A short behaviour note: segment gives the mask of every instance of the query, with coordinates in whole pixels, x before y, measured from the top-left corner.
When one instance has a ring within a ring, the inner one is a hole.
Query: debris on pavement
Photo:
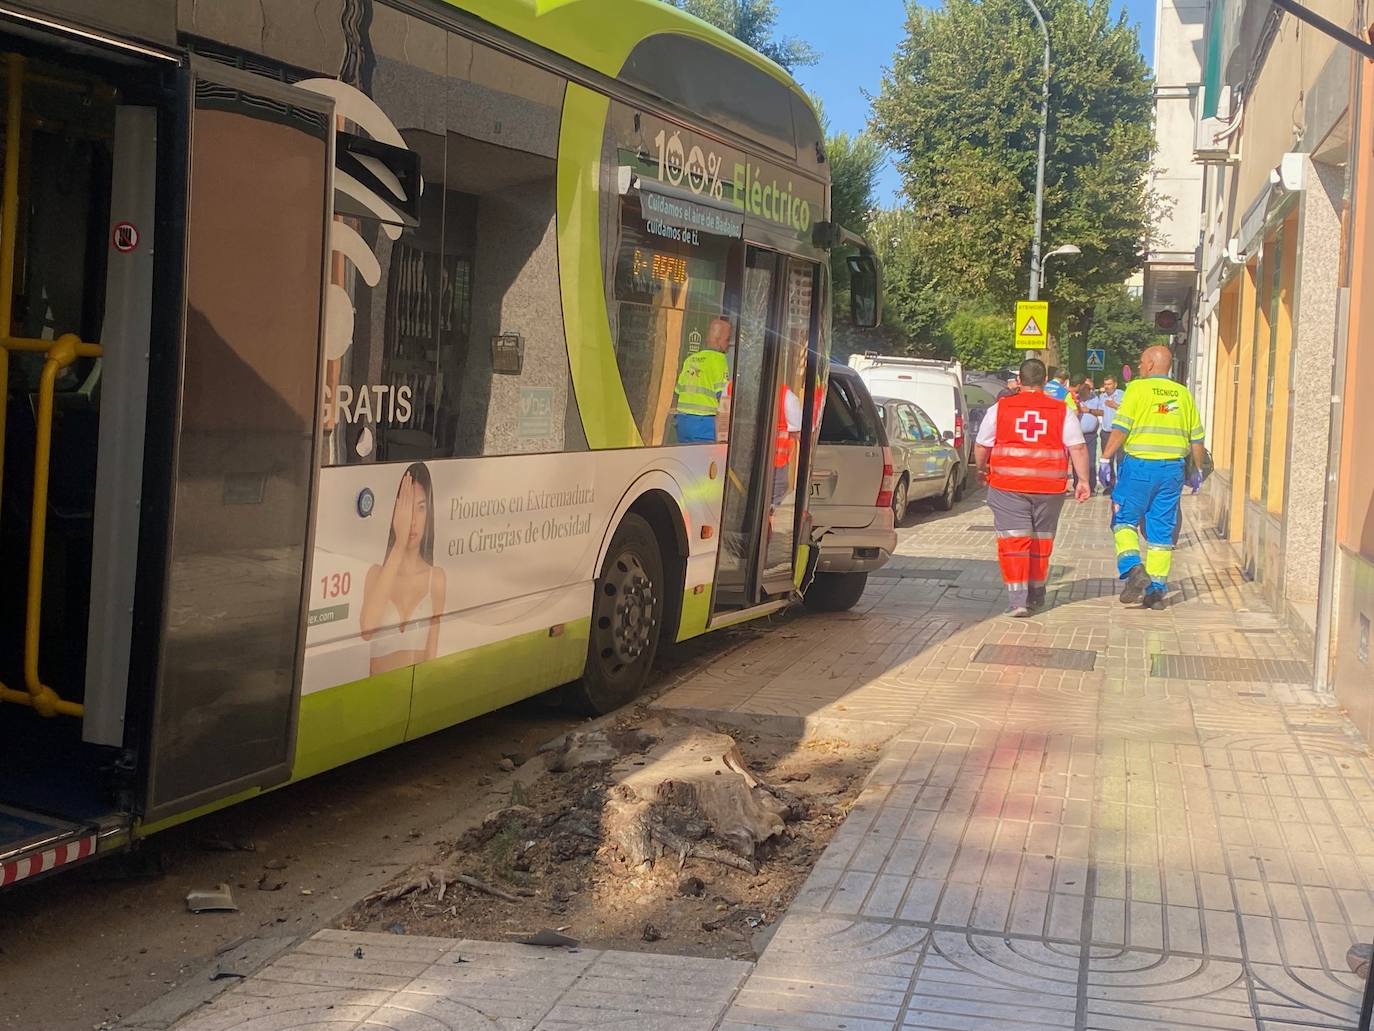
[[[522,937],[517,937],[514,941],[518,944],[543,947],[562,947],[575,948],[580,945],[578,940],[559,933],[550,929],[543,929],[534,934]]]
[[[1346,955],[1346,961],[1349,968],[1357,977],[1367,979],[1371,962],[1374,957],[1374,945],[1363,943],[1356,943],[1349,948]]]
[[[541,751],[548,770],[510,795],[509,801],[455,841],[438,842],[433,856],[360,903],[338,923],[345,929],[390,930],[400,914],[407,934],[533,942],[515,936],[555,914],[556,925],[590,947],[728,957],[750,954],[755,933],[784,913],[847,811],[877,756],[876,747],[831,739],[800,738],[784,729],[730,727],[706,718],[636,707],[608,726],[572,731]]]
[[[228,883],[221,883],[215,890],[194,890],[188,893],[185,900],[187,908],[191,913],[214,912],[237,912],[239,908],[235,902]]]
[[[233,841],[225,838],[212,836],[201,840],[200,844],[201,850],[216,852],[255,852],[257,847],[253,841]]]

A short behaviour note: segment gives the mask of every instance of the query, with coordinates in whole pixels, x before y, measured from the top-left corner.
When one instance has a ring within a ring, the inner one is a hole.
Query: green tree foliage
[[[905,195],[912,210],[909,247],[927,278],[924,289],[958,299],[983,299],[1008,307],[1026,289],[1032,232],[1044,40],[1021,0],[947,0],[939,9],[910,4],[906,32],[875,102],[874,127],[880,140],[898,155]],[[1083,249],[1081,257],[1052,265],[1048,294],[1061,316],[1080,313],[1139,267],[1153,209],[1147,179],[1153,144],[1151,79],[1134,28],[1111,14],[1108,0],[1042,0],[1054,50],[1045,206],[1045,249],[1070,241]]]
[[[795,37],[776,35],[775,28],[779,14],[776,0],[669,0],[676,6],[732,35],[789,71],[798,67],[816,64],[820,54],[808,43]]]
[[[949,320],[946,327],[953,355],[969,370],[994,370],[1013,367],[1020,362],[1020,356],[1014,345],[1013,317],[987,308],[971,305],[959,308]]]
[[[831,217],[834,222],[867,237],[875,206],[875,196],[878,173],[886,156],[881,146],[870,133],[831,133],[826,126],[826,153],[832,179],[831,191]],[[838,247],[831,255],[831,271],[835,292],[834,317],[837,322],[848,318],[849,271],[845,259],[849,251]]]
[[[932,288],[927,254],[916,246],[917,235],[913,229],[918,218],[910,208],[900,207],[876,212],[870,224],[869,237],[882,264],[884,295],[883,320],[888,351],[926,357],[948,357],[952,352],[945,326],[957,307],[945,294]]]
[[[827,131],[826,153],[832,179],[832,220],[856,232],[864,233],[867,229],[874,209],[877,178],[885,158],[885,152],[874,136],[867,132],[852,135],[844,132],[832,133]]]
[[[1145,318],[1141,299],[1123,286],[1108,294],[1093,307],[1085,339],[1085,347],[1105,350],[1105,373],[1120,376],[1123,364],[1135,365],[1142,351],[1150,345],[1168,339]],[[1093,372],[1094,379],[1099,379],[1104,374]]]

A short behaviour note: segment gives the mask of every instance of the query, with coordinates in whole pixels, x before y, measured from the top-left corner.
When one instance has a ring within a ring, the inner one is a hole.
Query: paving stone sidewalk
[[[1175,560],[1175,601],[1164,613],[1119,606],[1105,498],[1067,509],[1054,563],[1048,612],[1026,621],[1005,618],[988,511],[976,498],[903,531],[899,554],[850,614],[802,617],[770,629],[657,701],[662,707],[705,711],[725,720],[883,744],[875,773],[756,963],[334,932],[319,934],[178,1025],[181,1031],[309,1029],[721,1031],[886,1031],[898,1029],[1317,1029],[1354,1027],[1360,987],[1343,960],[1352,941],[1374,939],[1374,761],[1348,721],[1316,692],[1295,644],[1241,577],[1230,549],[1200,524],[1191,496]]]
[[[1025,622],[1004,618],[986,509],[974,505],[905,533],[900,557],[878,577],[843,631],[794,642],[751,670],[752,695],[728,698],[697,683],[664,700],[746,712],[786,712],[806,724],[871,719],[899,725],[873,777],[730,1009],[721,1030],[1054,1028],[1103,1029],[1305,1029],[1354,1027],[1360,987],[1343,960],[1353,940],[1374,940],[1374,762],[1347,720],[1311,687],[1311,670],[1238,571],[1231,550],[1199,523],[1191,496],[1175,562],[1175,602],[1163,613],[1119,606],[1105,498],[1069,509],[1056,553],[1049,612]]]

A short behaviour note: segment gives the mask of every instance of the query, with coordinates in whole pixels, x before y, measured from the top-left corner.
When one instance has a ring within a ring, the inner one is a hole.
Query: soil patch
[[[589,947],[751,959],[782,915],[847,813],[878,755],[878,748],[827,738],[797,738],[637,708],[601,732],[569,735],[562,750],[538,759],[549,767],[529,788],[515,787],[507,805],[455,841],[440,843],[434,856],[354,908],[338,925],[350,929],[507,942],[551,931]]]

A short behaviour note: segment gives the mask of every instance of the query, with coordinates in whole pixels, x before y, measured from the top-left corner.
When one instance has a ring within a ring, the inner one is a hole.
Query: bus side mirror
[[[881,276],[877,257],[870,253],[860,253],[846,259],[850,277],[850,312],[852,324],[861,329],[873,329],[880,325],[881,294]]]

